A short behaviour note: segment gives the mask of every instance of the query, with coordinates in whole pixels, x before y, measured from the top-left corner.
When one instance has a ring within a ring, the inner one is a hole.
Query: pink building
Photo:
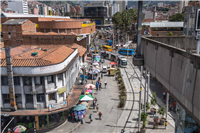
[[[33,7],[33,14],[38,15],[39,13],[39,8],[35,7],[34,9]]]

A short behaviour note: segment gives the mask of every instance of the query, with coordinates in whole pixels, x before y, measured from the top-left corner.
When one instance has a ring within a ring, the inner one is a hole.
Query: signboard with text
[[[58,89],[58,94],[60,94],[66,91],[66,86]]]
[[[49,105],[49,111],[50,111],[56,110],[62,108],[67,107],[67,102],[65,101],[63,102],[52,104]]]

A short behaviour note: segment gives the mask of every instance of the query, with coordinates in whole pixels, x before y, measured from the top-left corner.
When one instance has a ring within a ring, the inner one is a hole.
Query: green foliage
[[[151,100],[151,104],[155,106],[157,103],[156,91],[155,93],[154,91],[153,96]]]
[[[162,115],[163,117],[165,115],[166,111],[164,106],[163,105],[160,109],[159,107],[158,113]]]
[[[115,25],[116,29],[119,29],[122,25],[123,24],[122,20],[122,16],[121,12],[117,12],[113,15],[112,20],[113,24]]]
[[[173,32],[170,32],[169,35],[173,35]]]
[[[124,90],[120,90],[120,96],[126,96],[126,92]]]
[[[146,111],[150,109],[150,106],[148,102],[146,102]]]
[[[143,127],[144,129],[146,124],[147,118],[148,115],[146,113],[142,112],[141,115],[141,121],[143,121]]]
[[[124,107],[126,99],[126,96],[120,96],[120,101],[119,105],[120,109],[122,107]]]
[[[184,13],[177,13],[177,14],[170,16],[169,17],[169,21],[171,22],[184,21]]]

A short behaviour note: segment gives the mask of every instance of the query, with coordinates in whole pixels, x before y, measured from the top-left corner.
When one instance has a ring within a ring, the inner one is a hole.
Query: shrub
[[[150,106],[148,102],[146,102],[146,111],[150,109]]]
[[[126,96],[126,92],[124,90],[120,90],[120,96]]]
[[[164,118],[164,116],[166,112],[165,107],[163,105],[160,109],[159,107],[158,113],[162,115]]]
[[[143,125],[142,128],[145,128],[146,124],[147,118],[148,115],[146,113],[142,112],[141,115],[141,121],[143,121]]]
[[[154,91],[153,96],[151,100],[151,104],[155,106],[157,103],[156,91],[155,93]]]

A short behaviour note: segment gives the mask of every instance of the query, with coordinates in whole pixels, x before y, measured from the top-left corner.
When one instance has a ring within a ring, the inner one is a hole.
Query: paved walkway
[[[127,91],[127,101],[124,110],[126,111],[123,111],[121,116],[118,121],[117,126],[118,127],[117,130],[119,132],[121,128],[120,127],[124,126],[125,122],[126,122],[127,118],[132,106],[132,102],[134,102],[134,104],[132,112],[128,121],[126,125],[125,132],[134,132],[134,133],[138,131],[138,123],[139,105],[139,94],[140,82],[137,76],[138,75],[140,75],[140,71],[139,69],[135,67],[135,72],[136,70],[137,75],[132,75],[135,73],[133,69],[130,65],[129,62],[126,69],[121,68],[121,72],[123,76],[122,75]],[[159,126],[159,129],[152,129],[153,127],[153,123],[152,115],[150,115],[148,116],[148,120],[146,123],[147,131],[148,133],[152,132],[163,132],[170,133],[174,132],[174,127],[175,123],[173,119],[168,115],[168,120],[170,124],[168,124],[167,130],[163,128],[165,127],[163,126]],[[163,105],[164,103],[160,99],[158,96],[158,104],[159,104]],[[152,84],[155,86],[159,86],[159,84],[155,82],[150,84]],[[143,88],[142,97],[142,102],[144,98],[144,90]],[[134,93],[134,97],[132,93],[132,92],[132,89],[133,88]],[[152,95],[152,90],[148,92],[150,92],[150,95]],[[159,108],[157,104],[155,107],[155,108]],[[144,83],[144,77],[143,80],[143,85]],[[142,123],[141,121],[141,125],[142,127]],[[159,95],[158,93],[157,95]],[[162,96],[162,93],[161,94]]]

